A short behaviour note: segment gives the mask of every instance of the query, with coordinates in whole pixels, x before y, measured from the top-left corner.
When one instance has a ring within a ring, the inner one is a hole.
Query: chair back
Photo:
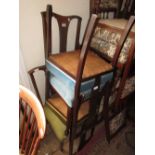
[[[134,50],[134,34],[135,36],[134,29],[135,18],[134,16],[130,16],[132,17],[128,21],[124,19],[104,20],[99,20],[99,23],[98,23],[94,33],[93,37],[91,41],[91,48],[96,52],[102,57],[108,61],[112,63],[113,67],[117,67],[122,68],[127,61],[130,51]]]
[[[67,51],[67,42],[69,38],[68,37],[69,28],[73,20],[75,22],[76,20],[75,33],[75,44],[74,49],[75,49],[79,48],[80,44],[79,43],[79,39],[81,26],[81,22],[82,18],[79,16],[75,15],[65,16],[58,14],[54,12],[53,13],[52,7],[51,5],[47,5],[47,9],[46,12],[41,12],[42,17],[43,29],[44,43],[45,55],[46,59],[52,51],[52,31],[52,27],[54,19],[56,19],[58,27],[59,35],[59,50],[60,52],[64,52]],[[74,38],[72,35],[72,39]]]
[[[20,152],[23,153],[25,154],[23,155],[32,155],[36,154],[36,152],[38,145],[40,141],[44,136],[45,133],[46,123],[44,112],[40,102],[34,94],[29,90],[23,86],[20,85],[19,88],[19,124],[19,144]]]

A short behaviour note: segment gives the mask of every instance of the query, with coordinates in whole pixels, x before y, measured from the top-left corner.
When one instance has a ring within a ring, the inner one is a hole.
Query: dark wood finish
[[[44,73],[46,68],[45,65],[41,65],[43,66],[39,66],[32,69],[28,71],[28,75],[29,74],[33,85],[37,96],[41,103],[43,105],[41,97],[39,92],[35,78],[34,73],[38,71],[43,71]]]
[[[59,37],[60,45],[59,43],[60,52],[65,52],[67,51],[66,47],[67,45],[68,29],[70,24],[72,20],[76,20],[77,22],[76,32],[75,45],[75,49],[79,48],[80,45],[79,40],[80,35],[81,23],[82,18],[81,17],[76,15],[64,16],[53,12],[52,9],[51,5],[48,5],[47,7],[47,11],[45,12],[41,12],[42,18],[43,28],[44,44],[45,56],[47,59],[50,53],[51,55],[52,49],[52,31],[51,33],[52,26],[52,22],[53,18],[55,18],[58,24],[59,30]]]
[[[31,154],[35,155],[36,153],[36,151],[40,141],[44,136],[46,124],[45,120],[45,116],[43,112],[43,109],[39,109],[41,108],[41,106],[37,104],[41,104],[38,99],[34,96],[32,92],[29,91],[29,90],[22,86],[20,86],[19,89],[20,90],[19,95],[19,108],[20,106],[19,113],[19,138],[20,136],[19,143],[19,148],[21,153],[24,153],[24,155],[31,155]]]
[[[80,95],[80,88],[82,79],[83,71],[85,64],[87,64],[87,55],[89,55],[91,61],[88,63],[94,63],[92,60],[92,55],[87,53],[89,53],[89,48],[90,40],[94,31],[97,21],[97,16],[93,15],[87,27],[83,41],[82,47],[79,53],[78,60],[76,63],[77,68],[75,71],[74,76],[75,74],[76,85],[75,90],[76,88],[75,94],[75,98],[73,104],[73,108],[69,108],[63,100],[58,97],[60,101],[61,104],[64,105],[64,108],[60,108],[58,105],[60,104],[55,104],[51,98],[49,100],[53,107],[57,108],[57,110],[61,111],[61,114],[66,117],[67,122],[66,123],[67,129],[66,133],[69,133],[69,155],[72,155],[73,149],[73,143],[74,139],[76,136],[76,127],[79,119],[83,119],[88,112],[90,107],[88,109],[88,104],[89,102],[82,103],[82,98]],[[47,9],[46,13],[42,13],[43,22],[47,21],[46,22],[46,24],[43,24],[44,37],[45,57],[46,58],[53,56],[51,50],[51,46],[52,46],[50,41],[52,32],[51,31],[51,16],[56,14],[52,12],[51,6],[48,6]],[[111,65],[109,65],[103,60],[97,56],[93,55],[93,56],[97,57],[97,61],[101,62],[101,60],[104,61],[100,64],[103,65],[108,66],[108,68],[106,70],[107,72],[109,67],[112,70]],[[104,72],[102,67],[99,71],[97,77],[100,73]],[[79,43],[76,41],[77,46],[76,44],[75,48],[79,47]],[[48,80],[48,72],[46,71],[47,82]],[[77,30],[78,36],[79,39],[79,30]],[[91,75],[86,75],[92,77],[91,73],[87,72]],[[61,52],[67,51],[65,50],[67,49],[60,51]],[[93,121],[93,129],[94,127],[95,121],[94,123]],[[32,75],[35,72],[31,71]],[[78,52],[75,52],[75,59],[76,57],[76,53]],[[66,55],[63,53],[59,55]],[[96,76],[93,72],[93,76]],[[32,78],[30,79],[34,80],[36,79]],[[48,100],[48,96],[46,99]],[[90,69],[87,70],[90,71]],[[48,89],[47,92],[49,92]],[[89,106],[91,105],[90,103]]]
[[[75,95],[73,103],[73,120],[71,120],[71,127],[69,141],[70,141],[69,150],[69,155],[72,155],[73,149],[73,141],[75,137],[77,122],[78,109],[80,101],[80,97],[79,99],[80,93],[80,89],[84,67],[86,60],[87,54],[88,56],[88,51],[91,39],[92,36],[95,29],[95,27],[97,23],[97,16],[93,15],[92,15],[89,22],[85,35],[83,43],[81,50],[79,63],[78,66],[77,74],[76,79],[75,91]]]

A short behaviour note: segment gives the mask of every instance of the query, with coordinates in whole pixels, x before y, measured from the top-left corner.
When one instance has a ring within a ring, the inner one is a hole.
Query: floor
[[[102,131],[102,135],[98,135],[97,138],[94,144],[93,140],[78,154],[81,155],[134,155],[135,153],[135,148],[134,150],[135,142],[135,134],[134,136],[135,130],[133,123],[129,122],[127,122],[126,127],[124,127],[111,141],[109,145],[105,139],[105,135]],[[38,150],[37,155],[68,155],[68,145],[67,141],[64,147],[64,152],[62,153],[59,148],[59,142],[53,133],[48,123],[47,125],[46,134],[44,139],[41,143]]]

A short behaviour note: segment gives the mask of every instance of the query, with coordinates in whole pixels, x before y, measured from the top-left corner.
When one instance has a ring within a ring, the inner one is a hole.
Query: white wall
[[[69,15],[74,14],[78,15],[82,17],[82,27],[81,31],[80,40],[82,40],[83,35],[89,16],[89,0],[20,0],[19,3],[19,34],[21,51],[23,52],[23,55],[26,68],[27,71],[32,68],[36,66],[44,64],[44,50],[43,41],[42,24],[40,12],[45,10],[47,4],[52,4],[53,8],[53,11],[65,15]],[[38,86],[42,89],[41,93],[43,97],[44,91],[44,83],[40,82],[40,86]],[[40,81],[42,81],[45,79],[41,76],[38,77]]]

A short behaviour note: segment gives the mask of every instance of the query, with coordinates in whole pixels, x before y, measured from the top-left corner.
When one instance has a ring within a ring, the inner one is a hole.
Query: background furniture
[[[45,133],[46,123],[44,112],[40,102],[34,94],[29,90],[23,86],[20,85],[19,88],[19,129],[19,143],[20,153],[27,155],[36,154],[36,152],[38,145],[40,141],[44,136]]]
[[[134,15],[135,9],[135,0],[90,0],[90,16],[93,13],[98,15],[99,18],[123,18],[130,19],[128,18],[132,15]]]
[[[110,19],[108,20],[100,20],[97,26],[93,37],[91,43],[91,48],[102,57],[115,64],[114,66],[116,70],[114,77],[114,81],[112,86],[112,90],[110,94],[109,104],[112,106],[109,106],[113,109],[111,112],[106,111],[104,112],[108,114],[105,114],[105,120],[107,120],[106,127],[107,134],[107,139],[110,143],[110,140],[121,128],[125,121],[125,110],[124,106],[126,102],[130,97],[134,95],[134,55],[135,49],[134,30],[134,26],[133,26],[131,31],[128,36],[128,38],[124,40],[125,42],[121,50],[120,54],[116,54],[118,44],[122,41],[118,42],[120,38],[121,34],[124,30],[127,23],[127,20],[123,19]],[[119,59],[116,61],[114,60]]]

